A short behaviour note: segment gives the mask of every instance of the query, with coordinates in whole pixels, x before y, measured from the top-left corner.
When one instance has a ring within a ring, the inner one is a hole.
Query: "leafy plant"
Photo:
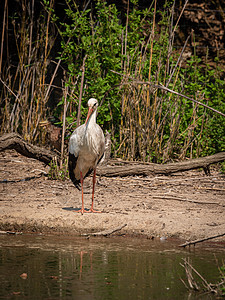
[[[48,174],[48,178],[52,180],[60,180],[65,181],[68,177],[68,173],[67,160],[65,159],[63,164],[61,168],[60,169],[59,164],[56,158],[56,157],[51,161],[50,166],[49,172]]]
[[[136,0],[128,1],[126,14],[118,10],[116,5],[98,0],[93,4],[88,1],[85,6],[79,5],[74,0],[66,0],[65,18],[62,22],[54,9],[54,0],[43,0],[45,11],[41,11],[40,17],[35,25],[37,36],[31,35],[33,31],[32,22],[33,18],[31,7],[26,5],[27,1],[23,0],[24,6],[29,8],[13,18],[15,26],[15,41],[17,46],[19,63],[15,73],[11,72],[12,67],[9,59],[3,71],[4,85],[2,92],[1,115],[2,132],[17,131],[30,141],[34,142],[42,138],[38,127],[39,121],[51,114],[57,115],[62,120],[66,109],[66,126],[71,131],[79,124],[83,122],[87,111],[86,105],[88,98],[94,97],[98,99],[100,104],[98,122],[103,128],[111,133],[113,155],[126,159],[158,162],[203,156],[225,150],[225,119],[195,102],[178,95],[184,94],[225,114],[223,71],[218,57],[213,64],[208,64],[208,55],[199,59],[194,48],[192,56],[185,60],[184,55],[189,37],[180,51],[173,47],[178,24],[174,25],[174,1],[165,1],[163,8],[159,10],[157,1],[152,1],[147,9],[141,9]],[[68,89],[66,96],[51,110],[48,106],[50,88],[60,64],[65,69],[63,77],[63,90]],[[52,28],[57,29],[61,43],[61,50],[58,54],[58,63],[49,85],[46,85],[52,50],[55,40]],[[174,94],[158,88],[162,85],[178,93]],[[191,39],[195,41],[194,32]],[[14,96],[10,91],[14,90]]]

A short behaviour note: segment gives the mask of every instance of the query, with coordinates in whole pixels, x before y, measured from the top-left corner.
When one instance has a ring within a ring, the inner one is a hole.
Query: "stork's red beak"
[[[85,122],[85,126],[86,125],[90,117],[93,112],[93,108],[91,107],[90,106],[88,112],[87,117]]]

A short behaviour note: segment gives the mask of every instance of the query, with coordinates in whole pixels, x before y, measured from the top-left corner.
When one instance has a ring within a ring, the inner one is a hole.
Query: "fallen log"
[[[209,166],[216,163],[220,162],[225,161],[225,152],[221,152],[214,155],[200,158],[192,159],[186,161],[166,164],[160,164],[150,163],[146,164],[135,162],[126,162],[125,165],[110,165],[110,160],[107,165],[100,165],[97,169],[97,175],[109,177],[113,177],[138,176],[161,175],[169,175],[173,173],[187,171],[189,170],[203,168],[208,176],[209,174]],[[9,149],[14,149],[21,154],[27,157],[36,159],[45,163],[48,164],[56,157],[59,158],[57,153],[31,144],[26,142],[19,134],[13,133],[3,135],[0,139],[0,152]]]
[[[117,166],[103,166],[97,169],[97,175],[109,177],[114,177],[118,176],[122,177],[127,176],[132,176],[139,175],[146,176],[159,174],[164,175],[169,175],[173,173],[185,171],[202,168],[204,169],[207,175],[209,175],[209,166],[212,164],[224,161],[225,159],[225,152],[221,152],[214,155],[200,158],[192,159],[186,161],[166,164],[159,164],[151,163],[143,165],[144,164],[136,165],[138,164],[133,165]]]
[[[25,157],[33,158],[45,163],[45,164],[49,164],[54,157],[58,157],[58,155],[54,152],[41,147],[36,146],[29,143],[24,140],[19,134],[15,133],[8,133],[0,137],[0,152],[9,149],[13,149],[15,150],[22,155],[27,156]]]

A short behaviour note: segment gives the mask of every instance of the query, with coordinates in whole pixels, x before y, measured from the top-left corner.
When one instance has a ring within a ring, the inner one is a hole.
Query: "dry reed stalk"
[[[193,153],[192,152],[192,145],[193,143],[197,138],[199,134],[195,137],[194,132],[194,131],[197,126],[197,122],[201,117],[200,115],[197,119],[197,109],[198,107],[195,103],[194,106],[193,112],[191,118],[191,123],[185,130],[181,135],[183,135],[187,132],[186,138],[185,139],[183,148],[181,149],[181,153],[179,157],[179,158],[183,159],[186,155],[186,153],[189,147],[191,147],[190,156],[191,159]]]
[[[121,115],[120,128],[120,134],[119,132],[120,138],[120,144],[122,143],[123,135],[123,129],[125,125],[124,122],[126,110],[126,104],[128,101],[128,95],[127,97],[126,92],[122,97]],[[120,145],[119,148],[121,148]]]
[[[158,90],[156,90],[154,95],[154,99],[152,107],[152,117],[151,128],[150,137],[148,134],[147,139],[147,145],[149,145],[149,146],[147,149],[147,150],[150,154],[151,147],[150,149],[151,144],[151,140],[157,128],[160,123],[161,115],[161,111],[159,108],[162,102],[162,98],[158,98]],[[158,72],[157,70],[155,81],[157,85],[159,82],[159,76],[162,64],[161,61],[161,51],[160,53],[158,63]],[[158,135],[155,135],[155,140],[154,142],[157,146],[159,143]],[[158,121],[158,125],[157,123],[156,118],[157,116]]]
[[[180,54],[175,66],[174,67],[166,84],[164,85],[167,87],[168,87],[174,74],[174,73],[178,67],[180,68],[181,63],[183,54],[186,48],[188,42],[190,38],[192,33],[187,37],[187,38]]]
[[[204,109],[204,112],[202,116],[201,128],[200,129],[199,137],[196,149],[197,155],[198,156],[200,156],[202,149],[202,143],[199,141],[201,141],[201,137],[203,133],[204,125],[207,124],[206,115],[206,109]]]
[[[180,14],[174,27],[173,33],[173,37],[174,39],[174,35],[177,28],[182,15],[183,15],[183,13],[188,3],[188,0],[186,0],[183,6]]]
[[[30,64],[32,56],[32,49],[33,33],[34,17],[34,0],[32,0],[30,13],[31,17],[30,25],[30,29],[29,38],[30,36],[29,43],[28,59],[28,65]]]
[[[4,38],[6,26],[6,20],[7,8],[7,4],[8,0],[5,0],[4,11],[3,17],[2,34],[1,45],[0,60],[0,75],[2,72],[2,64],[3,52]]]
[[[175,2],[174,0],[171,12],[171,18],[169,26],[169,36],[168,41],[167,54],[167,58],[165,70],[165,78],[163,79],[166,80],[167,74],[168,74],[170,70],[169,71],[170,63],[170,59],[172,52],[173,46],[174,36],[172,32],[173,28],[174,11],[175,3]],[[165,82],[164,80],[164,84],[165,84]]]
[[[81,111],[81,104],[83,92],[84,81],[85,67],[85,63],[87,56],[86,54],[83,60],[82,69],[81,67],[82,71],[81,84],[80,88],[79,101],[78,106],[77,121],[77,127],[81,126],[80,125]]]
[[[127,154],[129,158],[134,159],[136,154],[139,153],[142,159],[146,160],[146,155],[151,152],[152,147],[156,147],[160,153],[164,127],[160,124],[166,124],[162,120],[163,108],[162,110],[164,99],[158,97],[158,92],[157,89],[153,97],[153,103],[150,103],[150,89],[145,87],[145,88],[137,82],[136,90],[130,88],[129,92],[125,92],[123,96],[121,111],[122,112],[120,136],[120,145],[119,147],[120,151],[126,153],[128,148],[130,149],[130,154]],[[130,58],[127,54],[124,71],[124,79],[130,76],[129,74],[133,73],[133,78],[142,78],[142,72],[146,59],[146,55],[149,43],[150,43],[150,52],[148,78],[151,79],[152,60],[153,54],[153,48],[155,27],[156,5],[156,0],[154,2],[154,10],[152,31],[144,48],[142,43],[140,53],[145,53],[139,55],[138,64],[133,67],[134,55]],[[156,72],[155,82],[158,84],[162,64],[161,61],[161,57],[159,54],[158,67],[158,72]],[[178,65],[180,66],[181,55],[170,77],[169,82],[177,69]],[[124,130],[122,130],[123,126],[129,130],[129,139],[126,139]],[[177,131],[177,127],[172,123],[173,127],[172,132],[174,137]],[[157,130],[159,133],[160,127],[162,130],[158,136],[154,134]],[[126,42],[127,34],[126,32],[125,43],[125,49],[126,49]],[[128,17],[127,19],[127,29],[128,27]],[[127,50],[122,50],[125,54]],[[157,140],[160,135],[161,140]],[[136,47],[135,52],[138,51]],[[167,86],[170,85],[168,81]],[[140,108],[144,108],[144,111]],[[176,114],[177,108],[174,114]],[[151,118],[151,124],[149,121]]]
[[[126,25],[126,29],[124,43],[124,55],[126,58],[127,52],[127,40],[128,32],[129,16],[129,0],[127,2],[127,12]],[[126,60],[124,60],[124,73],[126,73]]]
[[[151,81],[151,77],[152,61],[153,47],[155,32],[155,22],[156,10],[156,6],[157,0],[155,0],[154,5],[154,10],[153,21],[152,28],[151,39],[150,54],[149,65],[148,80],[149,82]],[[148,111],[150,104],[150,98],[149,91],[147,91],[146,108],[145,122],[146,120],[147,122],[148,115]],[[152,121],[154,124],[154,119]]]
[[[66,118],[67,104],[68,88],[69,87],[65,85],[64,94],[64,101],[63,118],[63,124],[62,131],[61,148],[60,165],[60,166],[61,171],[63,167],[64,155],[64,142],[66,126]]]
[[[185,269],[186,275],[186,277],[190,288],[194,290],[199,291],[202,289],[208,292],[216,294],[220,294],[221,292],[219,288],[220,286],[224,284],[224,280],[217,284],[212,284],[208,283],[206,279],[192,266],[190,258],[184,259],[183,260],[183,265],[181,262],[180,265]],[[194,273],[201,281],[201,285],[199,285],[193,275]]]
[[[69,37],[67,41],[63,51],[59,60],[58,61],[52,76],[51,79],[51,80],[46,91],[44,101],[46,103],[50,93],[51,87],[52,89],[53,82],[55,78],[60,65],[61,65],[62,59],[64,52],[67,47],[66,46],[70,43],[71,39],[71,37]],[[82,16],[83,12],[85,12],[90,2],[90,0],[86,2],[86,4],[81,14]],[[77,27],[76,25],[73,29],[75,31]],[[76,5],[74,2],[75,6],[76,8]]]
[[[4,82],[6,83],[7,89],[3,89],[2,95],[5,99],[5,106],[4,115],[2,118],[4,125],[0,132],[20,131],[26,140],[33,141],[38,137],[37,129],[40,119],[45,118],[47,97],[45,97],[45,80],[47,69],[49,63],[48,56],[53,44],[52,40],[49,39],[49,33],[46,37],[46,32],[49,32],[50,21],[50,16],[48,15],[45,23],[41,22],[39,18],[36,23],[36,28],[35,35],[33,30],[34,26],[34,0],[30,2],[25,0],[21,1],[21,15],[18,14],[17,18],[12,22],[18,59],[18,63],[15,72],[9,61],[6,61],[4,70],[6,70],[2,76]],[[12,94],[16,98],[12,99]]]
[[[198,291],[200,289],[196,281],[194,280],[193,275],[193,268],[191,266],[190,262],[190,258],[182,260],[184,261],[184,265],[181,264],[182,267],[184,267],[186,274],[187,280],[190,287],[190,288]]]
[[[26,120],[26,132],[28,132],[28,130],[32,130],[32,120],[31,122],[32,115],[32,111],[34,98],[35,82],[35,70],[36,69],[32,68],[33,69],[32,71],[32,75],[31,92],[31,96],[30,105]]]
[[[168,115],[170,114],[170,118],[171,122],[170,127],[170,136],[166,143],[164,147],[164,149],[162,152],[162,143],[163,139],[164,127],[162,128],[160,142],[160,148],[159,152],[163,153],[163,161],[166,161],[169,157],[169,155],[173,148],[173,141],[174,143],[178,133],[178,129],[180,124],[181,114],[181,104],[180,106],[178,102],[179,98],[178,95],[172,103],[171,102],[172,94],[170,94],[168,98],[168,104],[171,103],[171,104],[172,105],[168,106],[168,110],[164,116],[163,120],[165,120]],[[174,80],[172,89],[174,89],[177,83],[179,72],[179,68],[176,73],[176,75],[175,80]],[[162,126],[162,123],[160,122],[156,132],[158,132],[160,127]]]

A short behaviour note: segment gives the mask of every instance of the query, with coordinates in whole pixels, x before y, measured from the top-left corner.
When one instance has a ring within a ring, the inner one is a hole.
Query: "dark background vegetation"
[[[101,105],[98,116],[98,123],[111,134],[112,144],[112,155],[123,159],[162,162],[209,155],[225,150],[225,117],[180,96],[166,92],[143,82],[149,82],[156,85],[161,84],[179,93],[186,95],[225,114],[225,85],[224,81],[225,43],[225,0],[205,1],[124,1],[69,1],[3,0],[1,4],[1,21],[0,84],[1,134],[8,132],[18,132],[30,143],[46,144],[46,132],[40,123],[50,117],[57,126],[62,126],[65,115],[66,139],[75,127],[84,121],[87,101],[90,97],[96,97]]]

